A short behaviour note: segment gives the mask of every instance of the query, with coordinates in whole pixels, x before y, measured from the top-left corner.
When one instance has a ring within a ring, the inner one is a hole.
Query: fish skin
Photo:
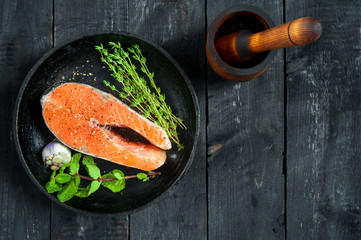
[[[101,91],[88,85],[76,83],[65,83],[52,90],[41,98],[42,112],[45,123],[52,133],[64,144],[77,151],[123,165],[136,168],[147,171],[156,169],[163,165],[166,159],[166,154],[164,150],[171,149],[171,143],[165,131],[160,127],[137,113],[122,102],[110,94]],[[115,133],[105,126],[129,127],[148,140],[151,144],[132,142]]]

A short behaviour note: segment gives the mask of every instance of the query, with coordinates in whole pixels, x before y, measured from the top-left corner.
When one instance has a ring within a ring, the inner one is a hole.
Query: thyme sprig
[[[114,52],[110,52],[101,44],[94,47],[101,53],[101,61],[107,64],[109,68],[112,72],[111,76],[113,77],[122,84],[122,90],[119,90],[108,81],[104,80],[104,84],[114,91],[123,99],[130,103],[130,106],[136,108],[142,115],[163,128],[171,139],[177,144],[179,151],[185,147],[179,142],[179,134],[177,130],[178,126],[185,130],[186,128],[182,119],[174,115],[170,106],[166,103],[164,94],[162,94],[161,89],[157,87],[154,78],[154,72],[150,72],[150,71],[146,64],[146,59],[143,55],[138,45],[134,45],[124,50],[120,43],[108,42]],[[140,67],[141,72],[143,72],[147,78],[147,80],[137,72],[137,68],[133,62],[134,60]],[[148,86],[148,82],[151,87]]]

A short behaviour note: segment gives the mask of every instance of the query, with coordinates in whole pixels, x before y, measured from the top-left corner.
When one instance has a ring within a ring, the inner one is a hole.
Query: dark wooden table
[[[0,84],[1,128],[0,204],[1,210],[0,239],[193,239],[361,239],[361,54],[361,8],[359,0],[336,1],[324,0],[246,1],[135,0],[66,0],[0,0]],[[93,32],[104,32],[121,31],[136,34],[163,47],[173,56],[189,76],[198,98],[201,111],[201,136],[193,164],[179,182],[162,196],[142,210],[130,215],[90,216],[67,210],[52,202],[37,189],[25,172],[17,156],[12,136],[12,115],[18,91],[28,71],[42,55],[52,48]],[[243,83],[227,82],[216,75],[208,65],[205,54],[206,28],[220,11],[235,4],[250,4],[265,10],[278,25],[297,18],[309,16],[319,19],[323,26],[323,36],[313,44],[279,51],[268,70],[256,80]]]

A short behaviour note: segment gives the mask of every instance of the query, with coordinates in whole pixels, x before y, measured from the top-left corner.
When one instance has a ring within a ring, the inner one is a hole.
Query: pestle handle
[[[322,27],[320,23],[316,18],[306,17],[297,19],[276,27],[265,31],[250,35],[249,38],[248,46],[243,46],[247,48],[250,53],[256,53],[268,51],[281,48],[294,47],[292,46],[305,45],[311,43],[317,40],[321,35],[322,31]]]
[[[303,17],[305,18],[300,18],[261,32],[253,34],[246,30],[231,33],[221,37],[215,42],[215,48],[222,59],[229,64],[236,64],[248,61],[258,53],[278,49],[308,44],[317,40],[321,35],[322,31],[322,27],[320,23],[317,19],[309,17]]]

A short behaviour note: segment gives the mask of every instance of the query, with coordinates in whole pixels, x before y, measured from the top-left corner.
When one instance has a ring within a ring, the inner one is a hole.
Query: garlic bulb
[[[59,142],[58,141],[54,141],[52,142],[51,142],[44,148],[42,152],[42,156],[43,162],[53,170],[57,170],[63,165],[71,161],[71,150]]]

